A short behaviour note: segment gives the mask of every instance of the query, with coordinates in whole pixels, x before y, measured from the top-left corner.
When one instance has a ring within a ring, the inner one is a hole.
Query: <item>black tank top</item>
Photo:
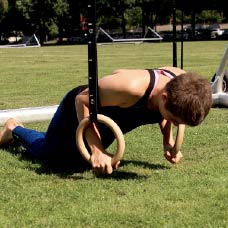
[[[155,75],[154,70],[160,70],[164,71],[168,73],[174,77],[176,77],[176,75],[172,72],[167,70],[161,69],[147,69],[150,75],[150,80],[149,85],[146,91],[145,92],[144,96],[138,101],[137,102],[136,104],[131,107],[134,107],[147,106],[148,99],[150,95],[152,90],[153,90],[155,83]]]

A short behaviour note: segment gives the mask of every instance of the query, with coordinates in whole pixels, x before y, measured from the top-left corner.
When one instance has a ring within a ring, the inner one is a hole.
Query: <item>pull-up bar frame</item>
[[[93,1],[89,1],[88,8],[88,75],[89,95],[89,103],[90,121],[92,122],[96,122],[97,120],[97,108],[98,88],[98,76],[97,55],[96,34],[96,2],[95,0]]]

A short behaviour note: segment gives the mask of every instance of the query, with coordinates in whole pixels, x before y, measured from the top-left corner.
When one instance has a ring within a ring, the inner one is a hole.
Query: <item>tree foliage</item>
[[[0,0],[0,22],[2,18],[3,18],[5,14],[8,10],[8,0]]]
[[[177,22],[180,22],[181,11],[184,11],[184,21],[188,23],[195,21],[202,22],[221,22],[228,21],[228,13],[226,10],[226,0],[205,0],[199,1],[193,0],[189,1],[175,0],[118,0],[114,1],[104,0],[96,0],[97,24],[105,28],[114,28],[121,27],[124,34],[128,28],[129,29],[139,27],[144,28],[148,26],[154,27],[158,24],[165,24],[169,23],[174,9],[175,7],[177,14]],[[82,18],[87,18],[87,8],[88,0],[4,0],[0,0],[0,14],[1,30],[5,32],[14,30],[19,31],[23,31],[23,33],[32,33],[36,32],[40,37],[41,43],[45,40],[47,36],[70,37],[71,36],[81,36],[83,31],[81,29]]]

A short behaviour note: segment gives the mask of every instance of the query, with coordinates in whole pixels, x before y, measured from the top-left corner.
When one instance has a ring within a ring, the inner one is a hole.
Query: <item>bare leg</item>
[[[2,146],[6,146],[8,144],[12,143],[13,139],[12,132],[17,126],[22,126],[23,128],[23,125],[17,122],[15,119],[11,118],[7,120],[3,127],[3,128],[0,133],[0,147]]]

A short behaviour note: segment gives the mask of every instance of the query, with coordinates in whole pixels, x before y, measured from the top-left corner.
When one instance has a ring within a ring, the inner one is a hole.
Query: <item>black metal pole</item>
[[[98,84],[98,75],[97,58],[97,54],[96,33],[96,0],[90,0],[88,4],[88,75],[89,95],[89,103],[90,121],[92,122],[96,122],[97,120],[97,110]]]
[[[173,67],[177,67],[177,49],[176,34],[176,4],[175,0],[173,0]]]
[[[183,48],[184,34],[183,23],[184,13],[182,8],[181,13],[181,69],[183,69]]]

